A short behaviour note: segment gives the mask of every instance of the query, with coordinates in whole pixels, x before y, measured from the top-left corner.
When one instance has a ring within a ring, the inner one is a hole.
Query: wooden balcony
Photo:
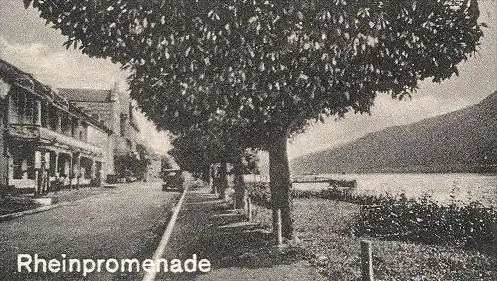
[[[98,157],[103,157],[104,153],[102,148],[84,141],[38,125],[26,124],[9,124],[8,131],[9,136],[20,141],[37,142],[46,146],[49,145],[64,146],[70,149],[80,151],[86,154]]]

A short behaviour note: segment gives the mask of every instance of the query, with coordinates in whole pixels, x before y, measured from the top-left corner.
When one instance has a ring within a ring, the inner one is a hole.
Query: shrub
[[[399,239],[434,244],[449,244],[480,249],[493,245],[497,242],[496,237],[497,215],[495,208],[488,208],[477,202],[473,202],[463,205],[453,203],[449,205],[441,205],[427,197],[416,200],[404,198],[381,201],[375,204],[362,205],[359,229],[359,234],[367,236]]]
[[[267,208],[271,208],[271,193],[270,195],[269,187],[267,183],[260,182],[257,182],[253,183],[247,183],[247,193],[250,198],[251,198],[252,202],[256,204]]]
[[[389,194],[381,195],[361,195],[353,193],[348,190],[327,189],[318,191],[293,190],[291,195],[295,198],[318,198],[355,203],[361,205],[360,215],[352,232],[363,236],[437,244],[446,244],[481,249],[497,245],[497,210],[492,207],[486,207],[476,201],[464,204],[454,202],[449,205],[441,205],[426,195],[418,199],[409,199],[403,194],[395,196]],[[267,183],[250,183],[247,188],[249,195],[254,203],[269,208],[271,204],[269,187]]]

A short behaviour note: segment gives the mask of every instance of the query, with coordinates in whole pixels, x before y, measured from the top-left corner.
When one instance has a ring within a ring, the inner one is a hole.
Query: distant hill
[[[361,138],[336,148],[310,154],[294,159],[291,163],[292,173],[297,174],[337,173],[396,172],[497,172],[497,91],[477,104],[466,108],[442,115],[422,120],[413,124],[391,127],[367,135]]]

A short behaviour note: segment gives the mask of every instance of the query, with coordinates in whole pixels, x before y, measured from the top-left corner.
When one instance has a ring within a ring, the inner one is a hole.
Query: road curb
[[[3,215],[0,216],[0,222],[11,220],[20,217],[27,215],[32,214],[38,213],[46,211],[66,205],[71,202],[62,202],[62,203],[53,204],[53,205],[44,206],[19,212]],[[72,202],[76,202],[77,201],[72,201]]]
[[[152,260],[157,260],[161,258],[164,253],[166,247],[171,235],[178,216],[180,210],[187,192],[189,188],[189,185],[187,185],[181,196],[179,200],[173,208],[172,210],[173,212],[166,228],[163,234],[158,246],[155,251],[152,257]],[[146,272],[142,280],[143,281],[151,281],[155,280],[157,273],[154,269],[154,271],[150,271]]]
[[[46,211],[60,207],[83,200],[88,198],[95,197],[100,195],[102,194],[95,194],[90,196],[81,198],[73,201],[67,201],[50,205],[40,207],[23,211],[9,214],[3,215],[0,216],[0,222],[8,221],[17,218],[32,214],[38,213]]]

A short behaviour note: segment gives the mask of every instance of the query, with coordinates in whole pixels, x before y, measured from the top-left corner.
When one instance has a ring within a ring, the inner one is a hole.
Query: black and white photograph
[[[194,281],[432,281],[497,281],[497,4],[495,0],[0,0],[0,280]]]

